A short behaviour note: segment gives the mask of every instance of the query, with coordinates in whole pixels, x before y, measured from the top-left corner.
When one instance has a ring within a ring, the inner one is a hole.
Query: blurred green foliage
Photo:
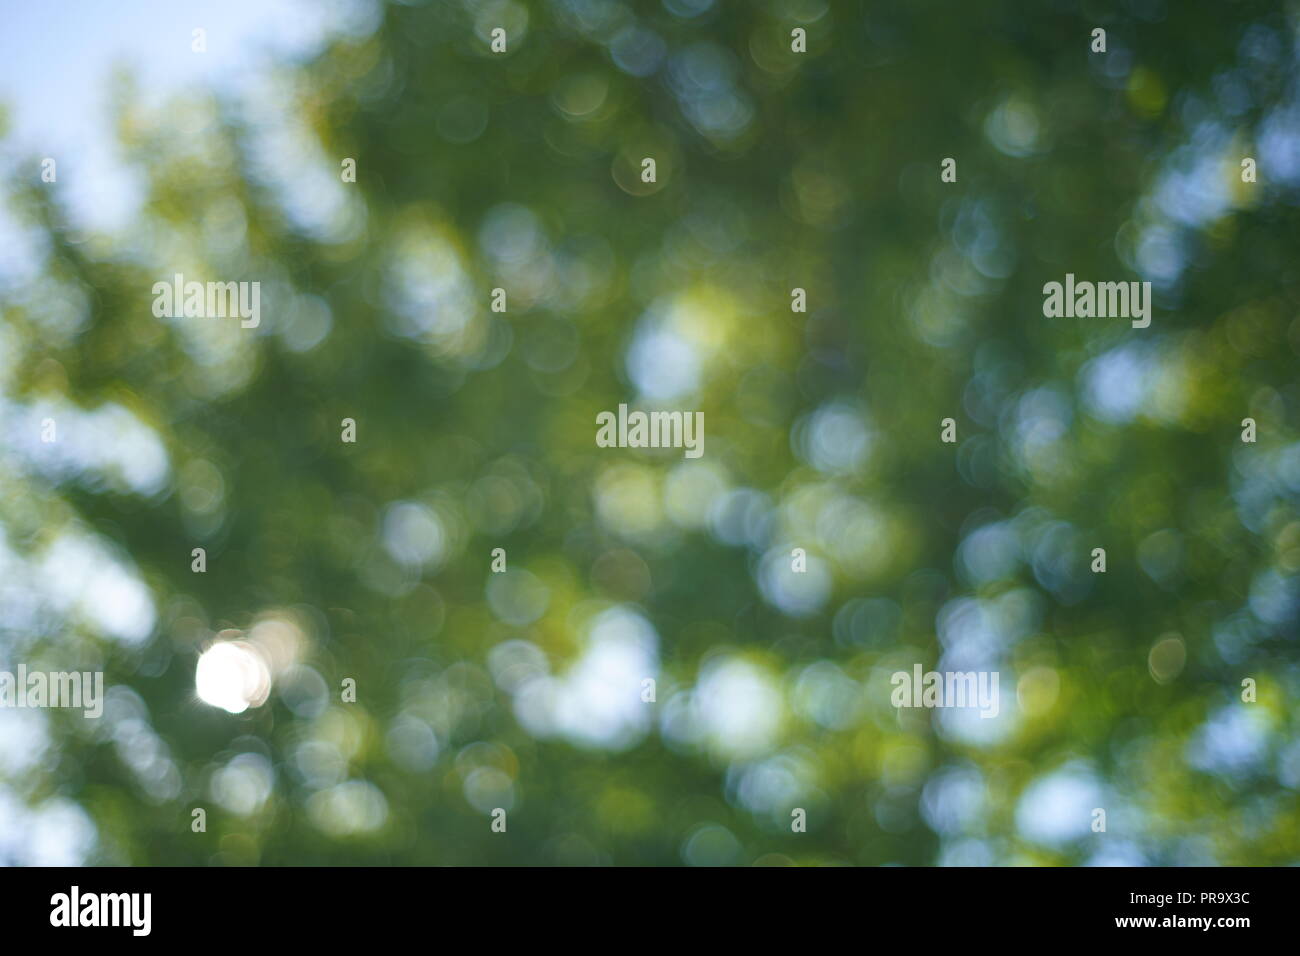
[[[92,613],[66,602],[6,632],[8,658],[67,670],[103,666],[115,695],[101,725],[50,711],[41,760],[2,783],[26,806],[71,799],[96,826],[88,861],[138,864],[1293,863],[1300,859],[1296,639],[1300,574],[1297,207],[1296,7],[1279,3],[580,2],[395,4],[306,64],[286,64],[248,104],[192,95],[155,109],[122,80],[116,128],[147,193],[140,216],[120,235],[89,234],[70,221],[56,189],[31,176],[9,198],[41,254],[40,282],[3,292],[9,424],[119,407],[162,443],[165,478],[129,480],[144,438],[122,438],[126,465],[49,464],[50,447],[6,442],[0,512],[7,546],[37,582],[66,572],[47,555],[69,531],[94,537],[146,584],[157,619],[138,643],[105,638]],[[261,623],[289,658],[265,704],[234,716],[195,697],[195,661],[220,633]],[[1000,671],[1003,712],[983,725],[889,706],[889,674],[943,663]],[[659,391],[666,407],[705,412],[705,457],[594,446],[595,414]],[[1041,287],[1070,272],[1088,280],[1154,280],[1156,313],[1145,331],[1119,319],[1044,319]],[[154,317],[151,288],[173,277],[261,283],[262,322]],[[649,654],[645,675],[592,652]],[[809,552],[808,577],[786,573],[794,547]],[[1259,183],[1240,183],[1240,157],[1259,158]],[[1092,27],[1108,29],[1108,52],[1089,52]],[[508,808],[508,833],[491,832],[492,808]],[[1107,833],[1090,831],[1092,807],[1108,809]],[[792,28],[807,29],[807,54],[790,52]],[[791,833],[792,808],[808,810],[808,832]],[[656,158],[657,183],[640,181],[641,158]],[[944,157],[957,159],[957,183],[939,181]],[[488,49],[495,26],[507,29],[507,53]],[[207,808],[207,832],[191,832],[192,808]],[[807,290],[808,313],[790,311],[793,288]],[[1258,443],[1240,441],[1243,418],[1258,422]],[[1095,547],[1107,549],[1107,573],[1089,571]],[[190,571],[194,547],[207,549],[207,573]],[[509,556],[505,575],[490,572],[492,548]],[[642,703],[642,676],[657,679],[655,703]],[[1245,677],[1258,681],[1258,702],[1240,701]],[[340,441],[342,419],[356,420],[356,444]],[[938,440],[950,416],[959,442]]]

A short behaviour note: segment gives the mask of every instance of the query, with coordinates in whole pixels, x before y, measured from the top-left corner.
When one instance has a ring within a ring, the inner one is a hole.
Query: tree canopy
[[[195,91],[150,106],[126,74],[116,79],[116,129],[145,197],[128,228],[107,235],[79,228],[33,156],[7,190],[31,269],[0,288],[0,667],[105,672],[105,714],[0,709],[0,863],[45,860],[19,830],[58,824],[75,862],[151,864],[572,864],[1295,863],[1300,857],[1297,631],[1300,620],[1300,277],[1296,257],[1300,116],[1295,9],[1267,2],[969,3],[441,1],[374,6],[306,62],[284,62],[248,100]],[[704,412],[704,451],[597,447],[596,415],[620,407]],[[998,673],[999,714],[893,707],[891,675],[914,669]],[[1152,322],[1044,316],[1044,284],[1078,280],[1152,283]],[[259,282],[261,321],[155,314],[156,282]],[[195,693],[199,655],[232,641],[261,682],[240,714],[209,705]]]

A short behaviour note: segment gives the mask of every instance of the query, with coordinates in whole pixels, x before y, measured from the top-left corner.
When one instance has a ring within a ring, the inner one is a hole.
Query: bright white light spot
[[[255,753],[243,753],[234,757],[214,774],[210,784],[213,797],[223,808],[241,817],[247,817],[260,810],[272,794],[274,787],[274,773],[271,763],[265,756]]]
[[[214,645],[200,656],[196,670],[196,693],[206,703],[234,714],[241,713],[249,708],[259,706],[266,701],[270,691],[271,677],[267,662],[259,650],[246,642],[222,642]]]
[[[1033,782],[1022,794],[1016,809],[1016,826],[1025,838],[1041,845],[1058,846],[1087,835],[1091,826],[1093,809],[1106,806],[1106,794],[1089,767],[1075,762]]]
[[[638,743],[650,729],[652,710],[641,698],[643,679],[658,677],[658,635],[648,621],[634,610],[616,606],[593,619],[583,652],[562,677],[546,677],[542,662],[530,664],[533,674],[522,678],[516,686],[515,714],[534,737],[562,735],[581,746],[622,751]]]
[[[627,353],[627,366],[629,374],[641,395],[654,400],[668,400],[694,392],[699,387],[700,373],[700,359],[692,343],[677,334],[674,330],[657,326],[647,327],[643,324],[636,333]]]
[[[785,544],[766,552],[758,572],[757,580],[764,599],[791,617],[804,617],[817,613],[829,598],[832,586],[831,574],[825,562],[815,554],[806,555],[806,570],[802,572],[794,571],[791,559],[792,548]]]
[[[413,502],[398,502],[389,506],[383,520],[382,537],[384,546],[393,559],[408,567],[437,566],[441,564],[446,548],[446,536],[442,523],[434,511],[425,505]]]
[[[307,806],[309,815],[317,827],[333,836],[347,836],[371,832],[382,826],[388,817],[388,803],[382,792],[371,783],[361,780],[349,780],[329,789],[315,793],[308,799]]]
[[[785,705],[780,688],[767,672],[744,658],[733,656],[713,659],[705,665],[695,692],[698,725],[716,750],[735,756],[754,756],[764,753],[772,746],[779,731]]]

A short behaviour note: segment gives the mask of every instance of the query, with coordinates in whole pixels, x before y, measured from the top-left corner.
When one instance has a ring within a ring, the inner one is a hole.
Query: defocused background
[[[0,709],[0,864],[1292,864],[1300,862],[1300,381],[1300,6],[1277,2],[906,2],[623,0],[96,3],[5,3],[0,50],[5,205],[0,234],[0,669],[103,670],[111,690],[101,720],[62,710]],[[595,415],[623,403],[705,411],[705,456],[595,447]],[[888,675],[916,665],[1001,672],[1001,714],[892,709]],[[1044,319],[1041,286],[1069,272],[1089,281],[1150,280],[1157,304],[1149,330],[1120,319]],[[177,273],[202,281],[261,281],[262,321],[154,317],[152,285]],[[958,444],[938,441],[942,418],[957,419]],[[508,290],[508,313],[489,311],[492,288]],[[790,572],[792,548],[808,550],[808,573]],[[958,182],[940,183],[942,158],[958,160]],[[792,288],[807,289],[808,313],[790,312]],[[490,832],[492,809],[508,810],[507,834]],[[490,573],[491,549],[506,549],[508,572]],[[791,809],[807,810],[808,833],[791,833]],[[1241,182],[1241,158],[1257,160],[1258,183]],[[507,29],[508,52],[489,52],[494,27]],[[1107,53],[1089,52],[1094,27],[1107,29]],[[807,30],[807,54],[789,51],[793,28]],[[1244,417],[1258,421],[1258,443],[1240,441]],[[657,159],[657,183],[639,180],[645,156]],[[1107,549],[1107,573],[1089,571],[1095,547]],[[357,421],[357,443],[339,441],[343,418]]]

